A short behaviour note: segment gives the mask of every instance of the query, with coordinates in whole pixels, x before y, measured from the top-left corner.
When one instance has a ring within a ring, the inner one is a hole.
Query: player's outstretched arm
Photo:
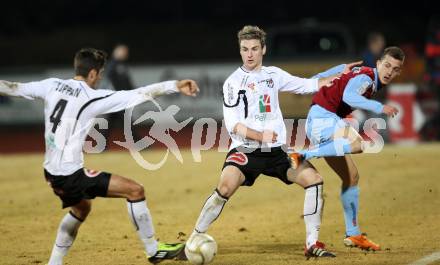
[[[308,79],[294,76],[279,68],[273,68],[281,75],[280,81],[279,92],[288,92],[296,94],[311,94],[315,93],[323,86],[331,84],[331,82],[342,74],[351,71],[352,68],[360,65],[363,62],[361,61],[351,63],[347,64],[342,64],[331,68]]]
[[[313,78],[319,78],[318,85],[319,88],[325,85],[329,85],[332,81],[333,79],[338,77],[342,74],[344,74],[350,72],[353,68],[361,65],[363,61],[358,61],[346,64],[342,64],[331,68],[312,77]]]
[[[149,85],[132,90],[112,92],[114,93],[108,93],[102,97],[103,99],[99,101],[99,104],[93,104],[89,107],[97,114],[105,114],[119,111],[130,108],[157,97],[174,93],[179,92],[185,95],[191,96],[195,96],[199,90],[199,89],[195,81],[187,79],[186,80],[174,81],[166,81]]]
[[[360,65],[364,62],[362,60],[360,61],[353,62],[351,63],[345,64],[345,66],[342,73],[345,74],[349,72],[355,67],[362,66]]]
[[[36,98],[44,98],[50,86],[52,79],[48,79],[40,81],[26,83],[22,83],[0,80],[0,95],[5,95],[10,96],[21,97],[32,100]]]
[[[350,72],[353,68],[361,65],[363,61],[358,61],[350,63],[338,65],[317,74],[312,77],[312,78],[316,78],[337,77],[343,74]]]
[[[0,80],[0,93],[1,95],[14,96],[18,96],[16,93],[16,92],[18,88],[18,83],[4,80]]]
[[[186,79],[182,80],[178,80],[176,85],[179,91],[183,94],[189,96],[195,97],[199,91],[199,88],[197,84],[194,80]]]

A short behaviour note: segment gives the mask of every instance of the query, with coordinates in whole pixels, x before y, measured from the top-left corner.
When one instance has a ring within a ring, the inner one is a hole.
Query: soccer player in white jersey
[[[82,147],[87,134],[93,124],[93,120],[97,115],[120,111],[142,103],[160,95],[164,95],[178,92],[190,96],[195,96],[198,91],[198,85],[192,80],[168,81],[154,84],[127,91],[95,90],[101,78],[106,60],[106,53],[95,49],[87,48],[77,52],[74,59],[75,78],[66,80],[51,78],[37,82],[23,83],[0,81],[0,94],[23,97],[32,100],[37,98],[45,101],[45,135],[46,149],[44,165],[45,178],[55,193],[62,201],[62,208],[71,207],[70,211],[65,215],[60,224],[48,265],[55,265],[62,264],[63,258],[71,247],[79,229],[91,210],[92,199],[96,197],[111,197],[126,198],[129,216],[136,229],[151,263],[157,263],[165,259],[171,259],[179,257],[185,244],[166,244],[156,240],[151,216],[146,204],[144,189],[142,185],[130,179],[110,173],[88,170],[83,167],[83,158]]]
[[[278,92],[288,92],[298,94],[311,94],[316,92],[322,85],[330,82],[335,76],[329,76],[319,79],[305,79],[293,76],[279,68],[262,66],[262,60],[266,51],[265,40],[265,32],[256,26],[245,26],[238,34],[239,47],[243,65],[230,75],[224,83],[223,90],[224,104],[223,108],[225,124],[232,139],[230,150],[226,157],[218,186],[206,201],[202,209],[189,242],[198,233],[205,233],[212,222],[218,218],[225,204],[240,186],[252,186],[257,177],[261,174],[277,178],[287,184],[297,183],[305,189],[304,210],[303,214],[306,227],[306,239],[305,256],[310,257],[336,257],[333,253],[326,250],[324,244],[318,241],[318,235],[321,222],[323,179],[309,162],[303,163],[296,171],[292,168],[286,151],[282,148],[286,143],[286,130],[278,99]]]

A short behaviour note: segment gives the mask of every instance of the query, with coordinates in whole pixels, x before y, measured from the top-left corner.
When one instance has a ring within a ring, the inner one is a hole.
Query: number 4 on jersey
[[[53,123],[52,132],[53,133],[55,133],[58,126],[60,122],[68,100],[60,99],[56,105],[50,117],[50,122]]]

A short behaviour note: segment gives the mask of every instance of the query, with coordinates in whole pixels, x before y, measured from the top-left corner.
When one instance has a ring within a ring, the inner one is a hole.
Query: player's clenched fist
[[[180,92],[185,95],[195,97],[199,91],[199,88],[197,84],[194,80],[186,79],[182,80],[177,81],[177,87]]]
[[[398,113],[398,109],[392,106],[388,105],[384,105],[383,110],[382,112],[388,116],[394,117]]]
[[[278,134],[271,130],[264,130],[262,134],[262,138],[261,142],[268,143],[275,143],[277,140]]]

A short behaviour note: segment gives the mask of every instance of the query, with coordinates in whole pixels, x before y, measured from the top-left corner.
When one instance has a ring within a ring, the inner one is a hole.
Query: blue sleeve
[[[310,78],[315,78],[313,79],[320,78],[324,78],[329,76],[338,74],[343,72],[344,68],[345,68],[346,64],[340,64],[342,65],[335,66],[323,72],[317,74]]]
[[[383,106],[380,102],[373,100],[368,99],[361,95],[365,92],[365,90],[374,82],[371,78],[366,75],[362,74],[355,77],[350,80],[347,85],[344,91],[343,96],[343,101],[352,107],[366,110],[371,111],[377,114],[382,114]]]

